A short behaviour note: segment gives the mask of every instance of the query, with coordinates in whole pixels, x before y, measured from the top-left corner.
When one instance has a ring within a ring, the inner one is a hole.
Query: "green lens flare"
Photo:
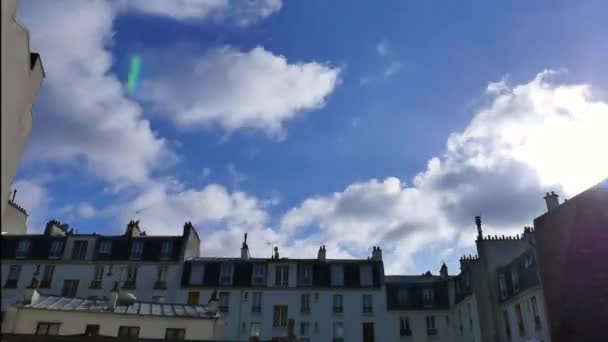
[[[128,79],[127,88],[129,92],[132,92],[135,87],[137,83],[140,71],[141,63],[140,57],[138,56],[134,56],[133,58],[132,56]]]

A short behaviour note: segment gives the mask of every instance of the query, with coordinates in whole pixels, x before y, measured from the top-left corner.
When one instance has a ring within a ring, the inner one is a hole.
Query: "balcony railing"
[[[100,289],[102,284],[103,283],[99,280],[93,280],[90,285],[89,288],[92,289]]]
[[[156,289],[167,289],[167,285],[166,281],[156,281],[154,284],[153,288]]]
[[[343,313],[343,307],[341,306],[334,306],[333,309],[333,313]]]
[[[435,329],[427,329],[427,335],[429,336],[433,336],[437,335],[438,332],[437,329],[433,328]]]

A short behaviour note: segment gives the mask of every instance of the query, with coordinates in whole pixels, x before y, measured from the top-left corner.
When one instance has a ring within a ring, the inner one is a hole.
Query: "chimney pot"
[[[559,199],[557,194],[556,194],[552,191],[551,193],[547,193],[545,197],[544,198],[546,202],[547,210],[550,211],[554,210],[555,209],[559,206]]]

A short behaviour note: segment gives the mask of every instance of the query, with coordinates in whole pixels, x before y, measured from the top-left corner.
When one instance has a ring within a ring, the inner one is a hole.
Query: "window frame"
[[[78,289],[80,284],[79,283],[79,279],[64,279],[63,287],[62,288],[61,293],[62,297],[77,297]],[[72,286],[68,287],[67,284],[75,284],[75,286]],[[73,295],[69,294],[73,293]]]
[[[312,264],[301,264],[300,270],[300,274],[299,285],[304,286],[312,286],[313,282],[313,269]]]
[[[332,298],[333,308],[333,313],[336,314],[342,313],[344,312],[343,299],[343,295],[341,294],[334,294]]]
[[[266,278],[266,265],[261,263],[257,263],[253,265],[253,269],[252,284],[258,286],[262,285],[263,286],[267,285]]]
[[[261,313],[262,311],[262,292],[257,291],[259,292],[252,292],[251,311],[253,313]]]
[[[427,336],[434,336],[438,334],[438,331],[436,327],[435,316],[433,315],[427,315],[425,319],[426,323]]]
[[[172,258],[173,256],[173,252],[174,242],[171,240],[167,240],[162,242],[161,247],[160,259],[163,260],[167,260]]]
[[[229,262],[226,262],[221,264],[220,270],[219,283],[222,285],[230,285],[233,283],[234,273],[234,264]]]
[[[230,292],[224,291],[218,293],[218,307],[219,311],[223,313],[227,313],[229,312],[230,298]],[[222,299],[225,298],[225,300]]]
[[[166,328],[165,331],[165,340],[170,341],[178,341],[185,340],[186,330],[185,328]],[[173,333],[178,333],[178,335],[176,336],[169,336],[170,333],[175,334]]]
[[[110,240],[101,240],[99,246],[98,254],[103,255],[110,255],[112,251],[112,241]]]
[[[288,306],[286,305],[274,305],[273,308],[273,328],[283,328],[287,327],[288,315]]]
[[[99,336],[100,326],[99,324],[88,324],[85,326],[85,330],[84,335],[87,336]]]
[[[362,264],[361,266],[360,264],[360,285],[363,287],[372,287],[374,286],[373,277],[373,269],[371,265],[366,264]]]
[[[38,322],[36,328],[34,335],[43,336],[57,336],[59,335],[59,331],[61,324],[60,322],[47,322],[41,321],[43,322]],[[51,328],[56,328],[56,329],[53,334],[51,332]],[[45,327],[44,333],[41,333],[41,328]]]
[[[18,259],[23,259],[27,257],[28,257],[30,251],[31,245],[31,240],[29,239],[20,239],[18,243],[17,247],[15,251],[15,258]]]
[[[131,249],[129,255],[129,259],[134,260],[141,260],[143,255],[144,243],[144,241],[140,239],[133,239],[131,245]]]
[[[311,310],[310,305],[310,293],[302,293],[300,297],[300,312],[303,313],[310,313]]]
[[[88,247],[88,240],[74,240],[72,248],[72,253],[71,258],[73,260],[86,260],[86,256]]]
[[[289,285],[289,265],[276,265],[275,268],[275,286],[278,287],[288,287]]]
[[[362,294],[362,312],[365,313],[370,314],[368,313],[373,313],[373,296],[370,294]]]
[[[57,259],[61,258],[62,251],[64,246],[65,242],[64,240],[53,240],[50,245],[49,250],[48,258],[51,259]]]
[[[256,321],[254,322],[250,322],[250,336],[254,336],[259,337],[261,333],[261,323]],[[255,326],[255,330],[254,328]]]
[[[22,269],[22,265],[18,265],[14,264],[9,266],[9,272],[5,281],[4,287],[7,288],[16,288],[18,284],[20,276]]]
[[[139,326],[119,326],[117,337],[138,338],[139,338],[140,328]],[[122,333],[121,335],[121,331],[125,331],[125,329],[127,334]]]
[[[45,265],[42,278],[41,277],[40,288],[50,288],[52,283],[52,281],[54,274],[55,269],[55,265]]]
[[[331,265],[330,269],[331,275],[330,277],[331,287],[343,287],[345,286],[344,277],[344,266],[340,264],[333,264],[335,265]]]
[[[342,321],[334,321],[332,327],[332,341],[337,342],[343,342],[344,340],[344,322]]]

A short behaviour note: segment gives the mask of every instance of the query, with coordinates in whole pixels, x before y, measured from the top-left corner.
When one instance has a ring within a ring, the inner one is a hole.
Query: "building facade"
[[[1,210],[0,215],[3,223],[9,200],[10,186],[16,174],[21,157],[32,128],[32,104],[44,77],[44,72],[40,57],[37,53],[29,52],[29,33],[15,18],[18,5],[18,0],[2,0],[1,5],[1,14],[2,18],[1,31],[2,98],[1,113],[1,187],[0,196]],[[26,232],[21,229],[12,231],[6,230],[10,227],[14,229],[21,228],[20,225],[7,225],[2,224],[2,232],[21,234]]]

